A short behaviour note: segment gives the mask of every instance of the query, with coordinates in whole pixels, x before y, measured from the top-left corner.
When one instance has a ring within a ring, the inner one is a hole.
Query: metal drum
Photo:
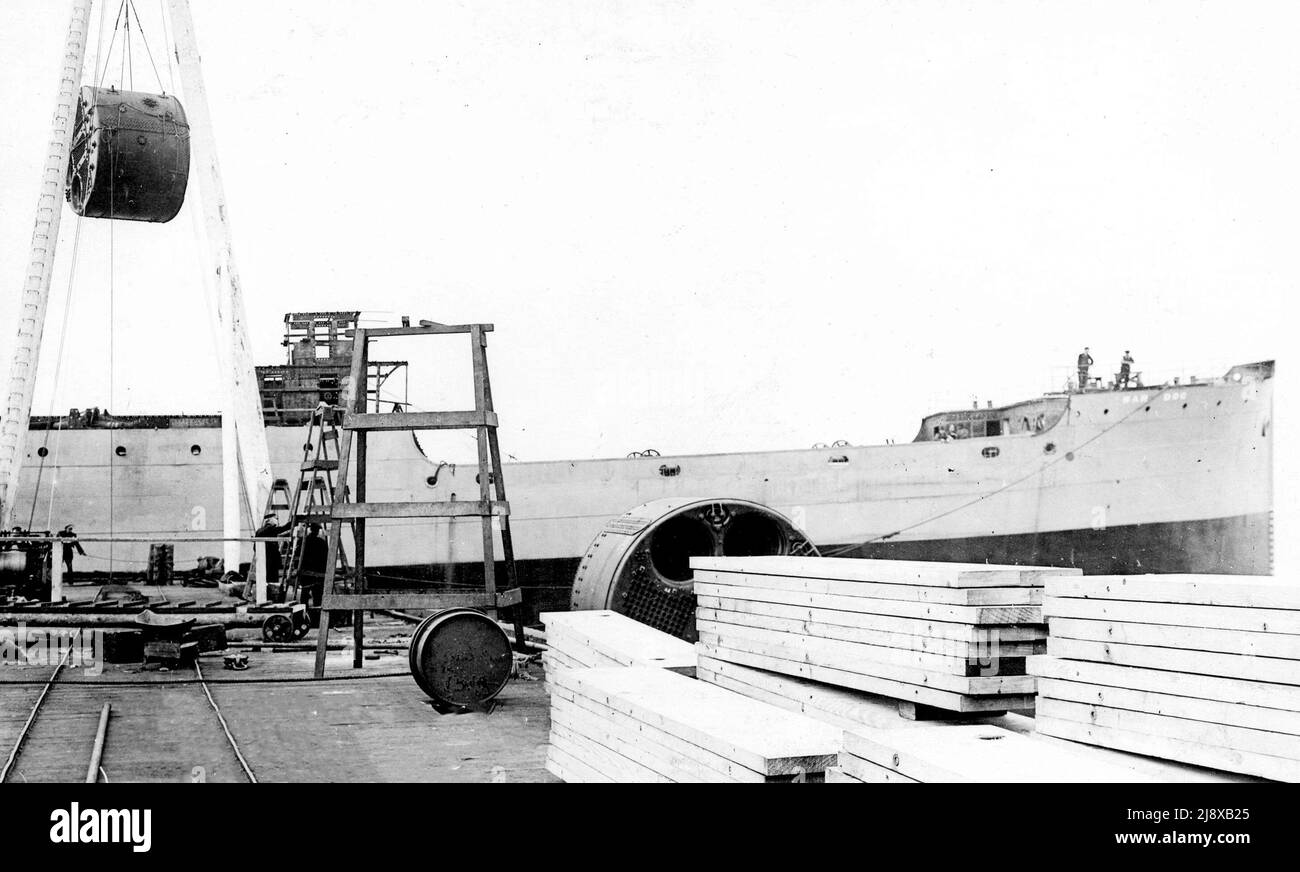
[[[184,201],[190,165],[190,133],[184,109],[174,96],[84,86],[81,90],[69,160],[65,196],[78,216],[167,223],[178,213]]]
[[[8,576],[12,577],[27,574],[27,552],[18,550],[0,551],[0,577]]]
[[[650,501],[607,523],[586,551],[575,576],[571,604],[574,610],[611,609],[664,632],[692,641],[696,638],[693,578],[688,560],[694,556],[818,555],[816,549],[801,530],[781,514],[761,504],[739,499],[667,499]]]
[[[412,674],[420,688],[437,703],[444,707],[472,707],[488,702],[504,688],[512,672],[513,656],[510,641],[503,629],[491,618],[481,612],[467,608],[455,608],[442,611],[428,617],[417,626],[409,650],[409,663]]]

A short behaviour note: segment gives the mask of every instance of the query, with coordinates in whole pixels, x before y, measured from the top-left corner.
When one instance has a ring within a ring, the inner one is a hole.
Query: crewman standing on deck
[[[1087,346],[1082,353],[1080,353],[1077,360],[1078,370],[1078,386],[1080,391],[1086,390],[1088,386],[1088,376],[1089,370],[1094,361]]]
[[[266,585],[278,584],[281,567],[281,557],[280,546],[279,542],[264,542],[257,545],[265,548]],[[264,517],[263,525],[255,531],[256,538],[277,538],[282,536],[292,528],[292,519],[289,523],[282,525],[278,524],[275,512],[268,512]]]
[[[319,608],[323,594],[324,578],[328,561],[328,542],[320,535],[321,527],[316,523],[311,523],[302,545],[303,550],[299,573],[300,600],[311,607]]]
[[[73,570],[74,552],[83,556],[87,555],[76,536],[72,524],[67,524],[56,536],[62,540],[62,561],[65,567],[65,576],[71,576]]]
[[[1121,365],[1117,381],[1117,388],[1124,389],[1129,386],[1131,375],[1131,371],[1134,361],[1130,351],[1126,350],[1122,358]]]

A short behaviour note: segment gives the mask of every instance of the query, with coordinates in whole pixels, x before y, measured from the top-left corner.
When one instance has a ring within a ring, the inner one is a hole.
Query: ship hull
[[[1087,572],[1267,572],[1270,565],[1272,492],[1272,378],[1156,389],[1071,395],[1061,420],[1043,432],[961,440],[774,452],[513,463],[503,467],[521,579],[526,585],[550,591],[566,588],[583,551],[608,520],[643,502],[664,497],[725,497],[757,501],[788,515],[824,552],[849,556],[1005,562],[1082,567]],[[31,432],[14,518],[37,528],[75,523],[80,533],[157,539],[216,537],[221,526],[221,430],[180,421],[173,426]],[[405,519],[368,524],[367,564],[393,584],[432,578],[470,583],[477,577],[481,538],[476,519]],[[477,499],[476,464],[448,464],[426,456],[410,433],[375,433],[369,441],[368,495],[377,502]],[[148,543],[90,543],[78,569],[140,571],[147,560]],[[302,458],[305,428],[270,426],[267,433],[275,475],[293,481]],[[176,541],[177,569],[201,556],[221,554],[216,541]]]

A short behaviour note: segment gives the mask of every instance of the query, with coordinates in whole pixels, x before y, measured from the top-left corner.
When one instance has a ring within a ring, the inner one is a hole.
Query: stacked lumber
[[[1100,761],[1092,756],[1024,736],[996,726],[986,725],[928,726],[904,730],[846,730],[838,765],[827,774],[827,782],[907,783],[1136,783],[1156,781],[1132,768]]]
[[[863,730],[907,728],[944,722],[931,719],[919,721],[898,718],[898,700],[886,697],[723,661],[701,654],[698,660],[696,675],[701,680],[780,708],[799,713],[845,730]],[[1032,720],[1024,716],[1009,714],[990,722],[1015,732],[1032,733]],[[955,714],[950,723],[970,722],[969,716]]]
[[[693,644],[650,627],[618,613],[607,610],[541,613],[541,618],[545,627],[547,648],[542,655],[543,666],[548,676],[557,669],[645,666],[663,668],[694,676],[696,658]]]
[[[1044,609],[1051,625],[1047,655],[1030,658],[1029,669],[1040,678],[1036,730],[1049,736],[1276,780],[1300,781],[1300,585],[1266,576],[1144,575],[1048,579]]]
[[[1036,681],[1025,672],[1026,657],[1042,652],[1046,637],[1041,608],[1043,579],[1050,575],[1080,571],[981,564],[789,557],[692,558],[697,602],[698,653],[703,658],[898,699],[900,712],[910,717],[939,713],[983,714],[1033,708]]]
[[[969,723],[969,719],[915,721],[898,717],[896,701],[887,698],[700,656],[697,673],[699,679],[866,737],[893,730],[932,729],[935,725]],[[1223,782],[1249,780],[1242,776],[1163,761],[1118,750],[1082,745],[1033,732],[1033,719],[1012,713],[982,723],[1031,738],[1034,744],[1066,749],[1069,754],[1049,755],[1034,747],[1027,751],[1041,782],[1085,780],[1094,772],[1096,779],[1111,782]],[[888,783],[907,783],[911,779],[898,772],[881,773],[846,759],[846,751],[841,750],[839,767],[827,771],[826,782],[872,781],[871,775]],[[971,780],[1009,780],[1008,775],[1015,771],[966,771]],[[936,730],[929,733],[937,744],[945,741],[947,733]],[[892,748],[892,740],[878,739]],[[1006,747],[1022,748],[1018,741]]]
[[[824,772],[835,764],[842,737],[840,730],[664,669],[647,667],[621,667],[598,669],[562,669],[551,676],[551,728],[546,764],[548,771],[569,782],[755,782],[824,780]]]

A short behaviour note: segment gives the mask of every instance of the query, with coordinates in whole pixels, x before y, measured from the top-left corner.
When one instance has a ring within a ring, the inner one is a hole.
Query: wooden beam
[[[756,616],[766,616],[816,624],[848,628],[858,628],[887,633],[917,635],[938,640],[956,640],[984,645],[994,638],[1003,642],[1023,642],[1046,638],[1046,628],[1040,625],[1021,625],[982,626],[953,623],[920,618],[880,615],[786,604],[759,602],[740,599],[705,595],[697,590],[697,607]]]
[[[696,656],[694,644],[660,631],[613,611],[596,610],[574,612],[542,613],[540,617],[546,629],[548,647],[557,652],[580,657],[589,652],[608,658],[614,664],[625,666],[640,666],[695,670]]]
[[[471,333],[472,329],[477,328],[485,332],[490,332],[494,330],[494,325],[490,323],[468,324],[452,325],[438,324],[431,326],[395,327],[381,328],[367,328],[368,335],[375,338],[402,336],[421,336]]]
[[[1300,661],[1300,635],[1137,623],[1117,621],[1083,620],[1068,618],[1050,618],[1049,622],[1051,635],[1056,637],[1101,642],[1111,642],[1155,647],[1226,653],[1248,656],[1278,658]]]
[[[1022,657],[1046,653],[1046,633],[1031,641],[1001,641],[997,626],[981,632],[982,638],[971,640],[957,640],[933,637],[919,632],[894,633],[814,622],[720,610],[701,606],[696,609],[697,624],[704,622],[778,631],[792,635],[803,635],[819,638],[963,658],[972,661],[985,660],[992,656],[1007,657]]]
[[[897,583],[930,586],[967,587],[1042,586],[1046,578],[1056,576],[1077,576],[1083,573],[1080,569],[950,562],[780,556],[760,556],[756,557],[691,557],[692,569],[734,573],[742,573],[883,583]]]
[[[1035,678],[1025,675],[1006,675],[968,676],[954,673],[951,665],[937,663],[935,655],[916,654],[896,649],[875,648],[804,637],[792,639],[780,633],[765,634],[761,631],[732,632],[718,627],[701,628],[699,639],[701,644],[833,669],[839,672],[852,673],[938,689],[968,696],[1016,695],[1035,693]]]
[[[504,502],[460,501],[434,501],[430,502],[387,502],[347,503],[332,508],[326,516],[343,519],[443,517],[492,516],[509,515],[509,504]]]
[[[974,696],[872,675],[868,675],[797,661],[753,653],[743,650],[713,645],[702,641],[696,645],[701,655],[725,662],[741,664],[762,670],[770,671],[898,699],[908,699],[959,713],[1033,708],[1034,696],[1030,693],[1018,695]]]
[[[1053,656],[1036,656],[1028,659],[1027,670],[1035,675],[1113,687],[1120,687],[1190,697],[1295,711],[1300,711],[1300,687],[1244,679],[1183,673],[1164,669],[1060,659]]]
[[[1300,779],[1300,744],[1294,736],[1264,731],[1084,704],[1049,699],[1040,701],[1038,716],[1048,720],[1066,720],[1090,726],[1140,733],[1154,738],[1224,750],[1244,758],[1268,758],[1256,761],[1248,773],[1294,781]],[[1259,764],[1271,764],[1272,775],[1264,772]],[[1244,771],[1228,766],[1228,771]]]
[[[840,742],[839,731],[810,719],[776,709],[665,670],[631,667],[622,669],[562,671],[554,677],[554,686],[579,696],[595,700],[658,731],[669,734],[764,775],[789,775],[796,767],[804,771],[822,771],[835,762]]]
[[[488,594],[483,592],[447,593],[393,593],[333,594],[327,592],[322,603],[323,609],[331,611],[350,611],[361,610],[370,611],[386,609],[438,609],[468,607],[489,609],[504,608],[517,604],[520,595],[517,588],[495,594]]]
[[[697,667],[697,678],[778,707],[800,712],[821,721],[846,729],[896,729],[917,727],[917,722],[899,718],[898,701],[891,698],[728,662],[700,655]],[[996,725],[1017,732],[1029,732],[1031,722],[1025,717],[1000,717],[994,712],[972,712],[966,714],[948,713],[953,723],[968,722],[973,717],[996,717]]]
[[[1060,747],[1038,742],[992,725],[920,727],[906,730],[845,731],[843,748],[847,754],[925,783],[1116,783],[1151,782],[1155,780],[1132,769],[1108,765],[1085,753],[1075,753]]]
[[[1159,669],[1205,676],[1215,676],[1267,682],[1300,688],[1300,663],[1289,660],[1208,652],[1149,647],[1116,643],[1104,643],[1061,638],[1050,635],[1048,642],[1048,655],[1066,659]]]
[[[350,412],[345,416],[344,429],[356,431],[382,431],[460,429],[472,429],[478,427],[496,427],[499,422],[494,411],[440,411],[416,413],[362,413]]]
[[[1048,678],[1039,678],[1039,698],[1092,704],[1204,722],[1223,724],[1292,735],[1300,746],[1300,712],[1136,690]]]
[[[1300,609],[1300,586],[1290,579],[1268,576],[1192,575],[1142,575],[1138,576],[1096,576],[1050,579],[1046,585],[1047,595],[1057,597],[1137,601],[1147,603],[1169,603],[1279,609]]]
[[[972,625],[1031,624],[1043,623],[1041,606],[1005,606],[983,607],[920,603],[895,600],[882,600],[826,594],[818,594],[697,582],[694,587],[698,595],[787,604],[791,605],[942,621]]]
[[[1036,728],[1042,734],[1058,738],[1225,771],[1243,773],[1260,777],[1294,781],[1300,781],[1300,764],[1272,757],[1250,754],[1167,737],[1039,715],[1036,719]]]
[[[1151,603],[1120,600],[1067,598],[1046,595],[1042,612],[1047,616],[1099,620],[1112,620],[1139,623],[1198,627],[1227,630],[1242,630],[1265,633],[1300,634],[1300,610],[1165,603]]]
[[[878,599],[974,606],[987,605],[1039,605],[1042,601],[1043,589],[1025,586],[964,588],[874,582],[857,580],[850,581],[744,573],[723,573],[700,569],[693,574],[695,582],[717,583],[756,589],[785,591]]]

